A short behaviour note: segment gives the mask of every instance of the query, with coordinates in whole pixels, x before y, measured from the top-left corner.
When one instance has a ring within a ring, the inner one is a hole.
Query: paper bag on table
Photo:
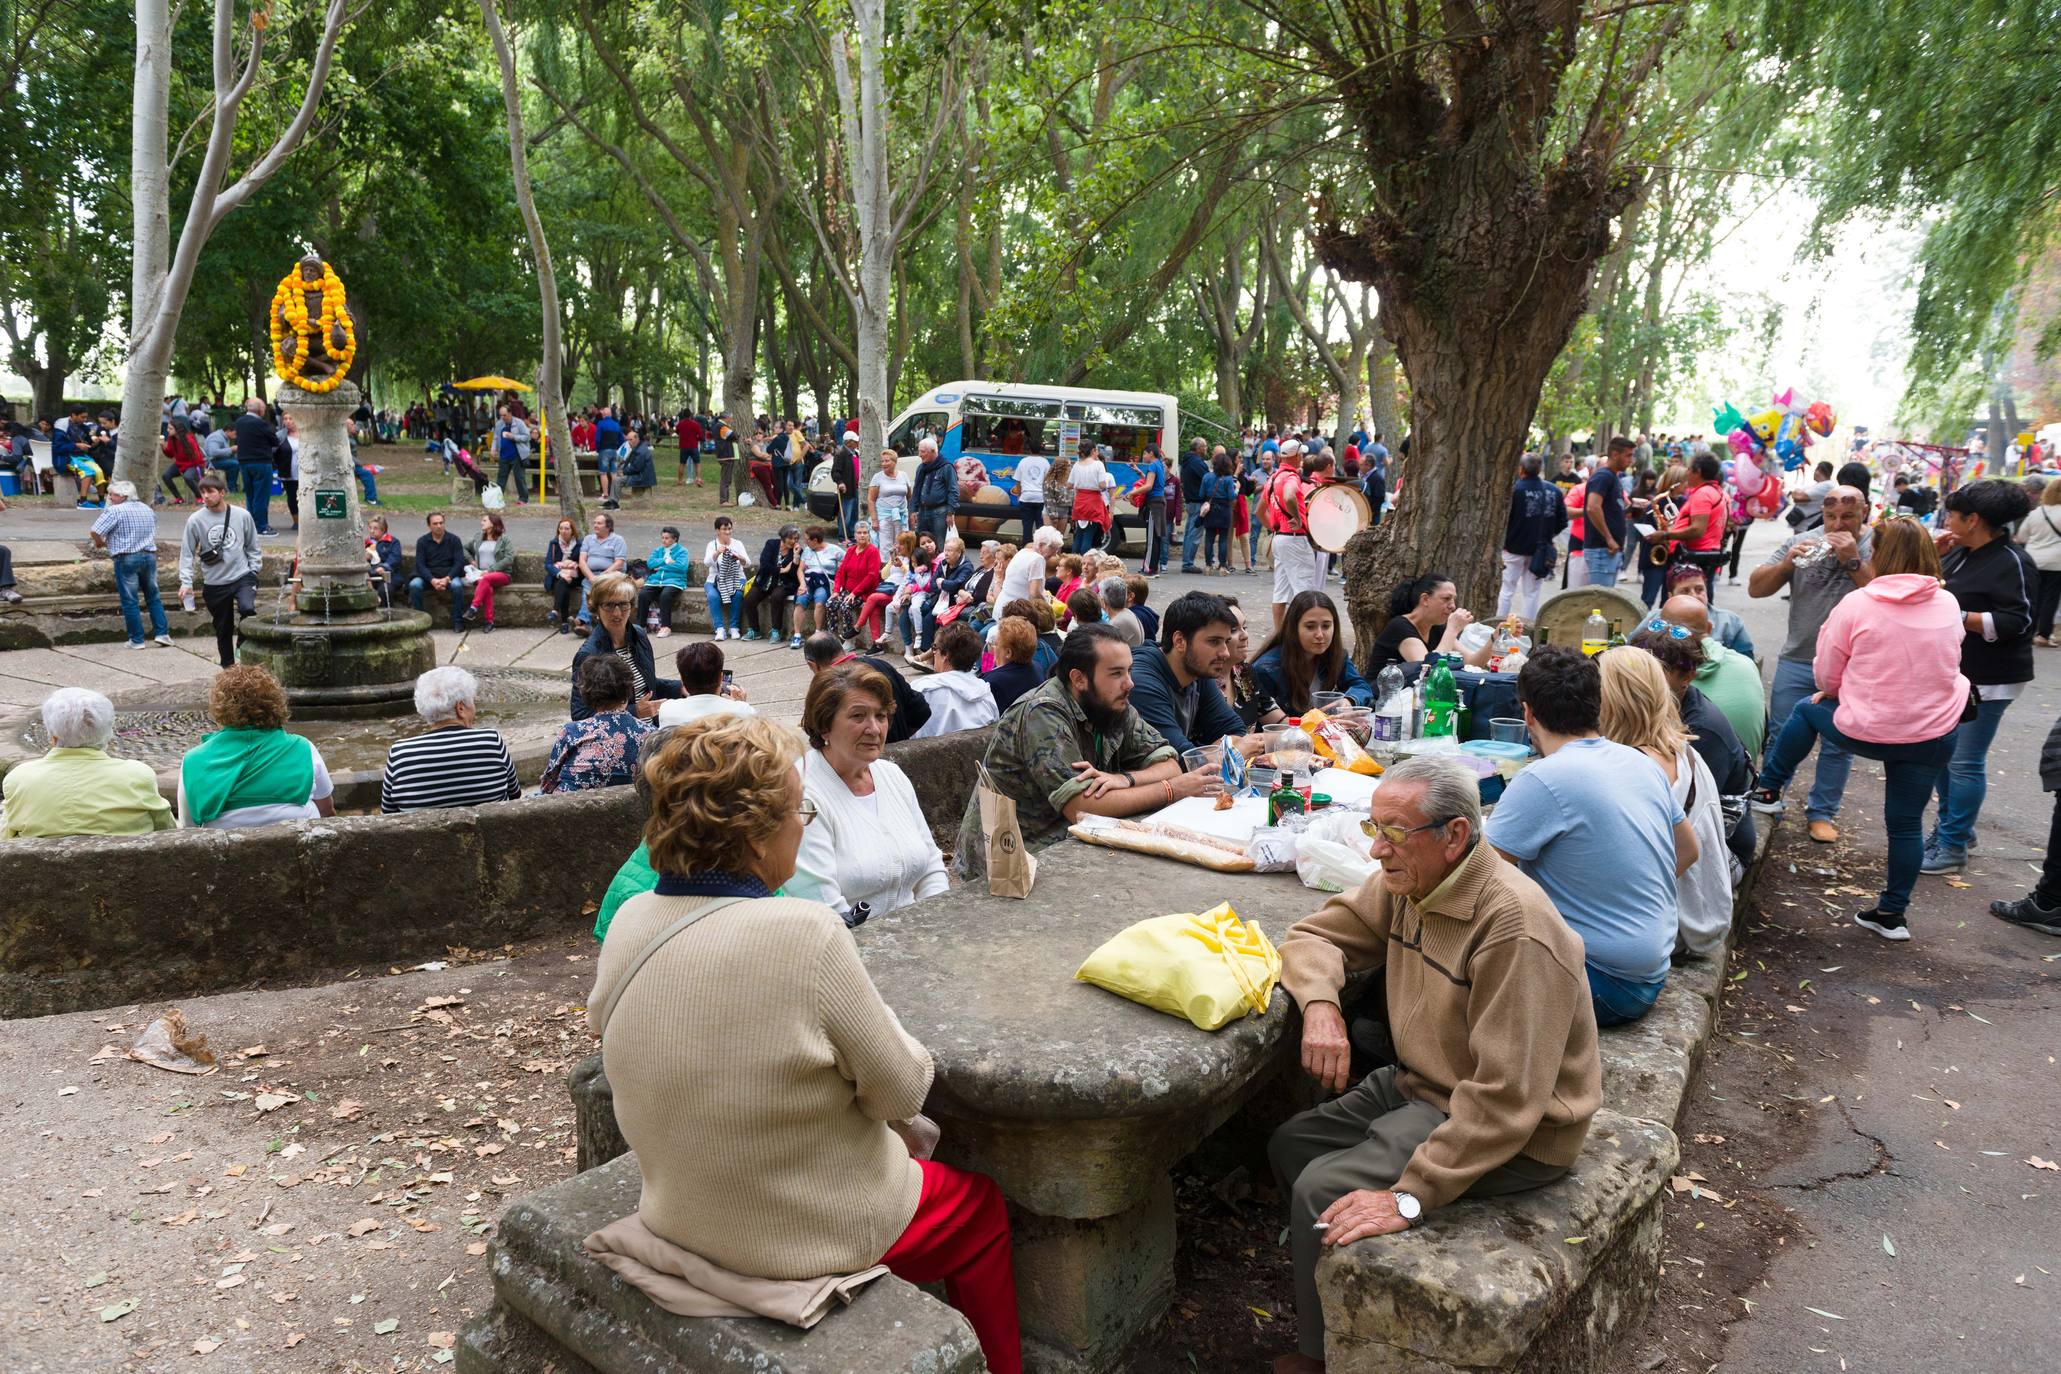
[[[985,767],[981,764],[976,792],[980,812],[990,895],[999,897],[1028,898],[1036,877],[1037,860],[1024,846],[1015,801],[1000,790]]]

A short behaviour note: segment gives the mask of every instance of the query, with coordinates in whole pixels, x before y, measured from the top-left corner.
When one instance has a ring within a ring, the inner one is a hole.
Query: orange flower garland
[[[269,314],[274,367],[281,379],[313,394],[328,393],[340,385],[353,364],[357,344],[354,325],[347,308],[343,283],[325,260],[319,284],[323,309],[318,319],[309,319],[304,293],[312,285],[303,281],[298,264],[277,285]],[[335,371],[326,378],[310,379],[303,376],[302,367],[320,349],[335,361]],[[280,348],[287,331],[281,324],[282,315],[299,343],[291,359]],[[345,342],[341,355],[330,352],[327,343],[333,328],[340,326]]]

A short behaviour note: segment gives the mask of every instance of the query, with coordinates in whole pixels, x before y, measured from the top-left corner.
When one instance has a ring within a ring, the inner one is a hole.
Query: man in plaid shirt
[[[91,529],[92,542],[110,553],[130,649],[148,648],[143,620],[138,603],[139,592],[148,610],[151,635],[158,645],[173,646],[159,593],[156,557],[156,516],[150,505],[138,500],[135,484],[122,480],[109,486],[109,504],[97,517]]]

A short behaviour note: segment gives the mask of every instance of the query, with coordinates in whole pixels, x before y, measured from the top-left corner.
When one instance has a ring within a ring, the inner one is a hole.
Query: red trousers
[[[484,572],[477,583],[472,605],[480,609],[487,624],[492,624],[494,620],[494,596],[497,589],[507,586],[511,580],[510,574],[499,572]]]
[[[1009,1227],[1005,1206],[999,1189],[990,1177],[930,1161],[918,1161],[924,1177],[918,1207],[906,1230],[880,1261],[898,1277],[915,1284],[943,1281],[949,1303],[968,1319],[992,1374],[1021,1374],[1023,1366]]]

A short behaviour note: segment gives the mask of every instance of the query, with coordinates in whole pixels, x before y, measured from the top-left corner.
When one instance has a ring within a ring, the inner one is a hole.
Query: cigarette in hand
[[[1312,1230],[1323,1231],[1329,1229],[1331,1223],[1320,1221],[1312,1224]]]

